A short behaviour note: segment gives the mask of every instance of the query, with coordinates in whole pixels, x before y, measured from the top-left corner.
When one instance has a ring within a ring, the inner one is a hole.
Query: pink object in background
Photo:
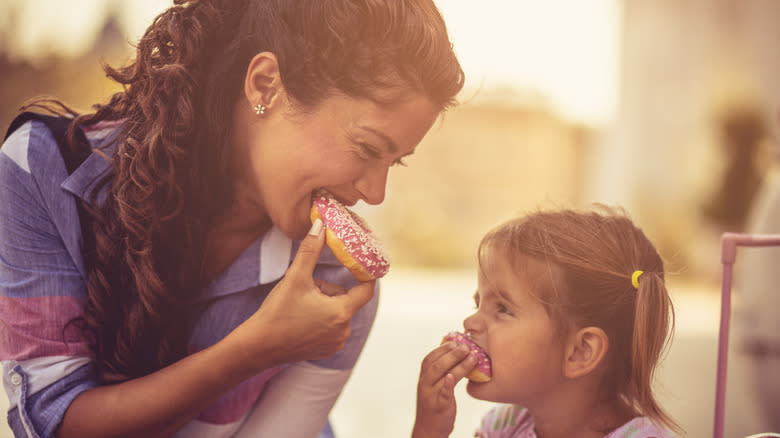
[[[765,246],[780,246],[780,234],[748,234],[727,232],[721,236],[721,260],[723,267],[721,290],[721,308],[717,364],[715,404],[713,434],[713,438],[723,438],[725,410],[725,396],[728,355],[728,346],[730,325],[732,272],[738,246],[760,247]],[[759,433],[746,438],[780,437],[780,433]]]

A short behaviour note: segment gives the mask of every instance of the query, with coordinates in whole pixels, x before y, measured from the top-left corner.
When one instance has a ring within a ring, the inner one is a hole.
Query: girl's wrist
[[[437,434],[427,430],[421,426],[416,422],[415,423],[413,429],[411,438],[447,438],[448,435]]]

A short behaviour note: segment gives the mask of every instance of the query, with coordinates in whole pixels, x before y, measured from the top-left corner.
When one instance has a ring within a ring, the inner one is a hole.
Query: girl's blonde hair
[[[571,210],[541,211],[504,223],[488,233],[479,245],[479,259],[483,260],[487,251],[500,249],[519,270],[523,257],[531,257],[550,266],[552,284],[541,286],[537,297],[545,306],[561,332],[588,326],[601,327],[609,338],[609,350],[606,357],[607,372],[602,387],[604,395],[624,404],[637,415],[645,416],[662,426],[681,432],[681,428],[659,405],[652,391],[654,371],[671,338],[674,325],[674,310],[665,285],[663,260],[654,246],[640,229],[634,225],[623,210],[599,205],[595,211],[581,212]],[[632,285],[632,273],[641,269],[636,288]]]

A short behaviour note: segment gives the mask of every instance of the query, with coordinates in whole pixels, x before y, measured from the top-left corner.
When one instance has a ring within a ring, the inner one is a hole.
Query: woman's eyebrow
[[[368,131],[375,135],[379,137],[387,144],[388,150],[391,154],[397,153],[399,149],[395,142],[387,135],[380,131],[370,127],[366,126],[359,126],[364,130]]]

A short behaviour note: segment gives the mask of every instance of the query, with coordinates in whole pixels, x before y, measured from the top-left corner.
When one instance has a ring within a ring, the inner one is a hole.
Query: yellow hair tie
[[[643,274],[643,271],[639,270],[635,270],[632,275],[631,280],[632,285],[637,290],[639,286],[638,281],[639,276]]]

